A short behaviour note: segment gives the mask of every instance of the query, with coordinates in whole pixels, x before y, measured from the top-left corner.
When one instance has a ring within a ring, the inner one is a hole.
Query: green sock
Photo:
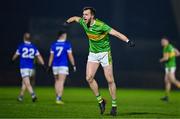
[[[112,99],[112,107],[117,107],[117,104],[116,99]]]
[[[100,103],[103,101],[103,100],[100,94],[97,96],[96,97],[96,98],[99,104]]]

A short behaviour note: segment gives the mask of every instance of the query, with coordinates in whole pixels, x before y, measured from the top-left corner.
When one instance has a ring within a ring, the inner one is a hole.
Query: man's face
[[[169,43],[167,39],[164,38],[161,40],[161,44],[163,47],[168,45],[168,43]]]
[[[92,15],[90,10],[84,10],[83,13],[83,19],[84,19],[86,24],[88,24],[91,20],[92,19],[94,18],[94,15]]]

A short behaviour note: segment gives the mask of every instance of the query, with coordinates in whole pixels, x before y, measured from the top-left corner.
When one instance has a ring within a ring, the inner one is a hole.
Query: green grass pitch
[[[99,115],[99,108],[97,104],[96,99],[89,88],[65,88],[63,99],[65,103],[64,105],[55,105],[55,96],[53,87],[36,87],[35,91],[38,97],[38,102],[32,103],[30,96],[27,92],[24,99],[23,103],[17,102],[16,99],[19,93],[20,87],[0,87],[0,118],[23,118],[27,117],[32,118],[36,117],[39,118],[113,118],[109,114],[111,107],[111,99],[109,95],[108,89],[100,89],[101,94],[107,101],[107,107],[104,115]],[[117,93],[118,101],[118,113],[117,118],[180,118],[180,91],[172,91],[170,101],[168,103],[160,101],[160,97],[164,95],[162,90],[149,90],[127,89],[118,89]]]

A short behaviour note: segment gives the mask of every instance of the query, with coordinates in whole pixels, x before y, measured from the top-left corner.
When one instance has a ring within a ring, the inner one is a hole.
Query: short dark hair
[[[95,17],[96,9],[92,7],[85,7],[84,6],[83,11],[88,10],[90,10],[92,15],[94,15]]]
[[[60,37],[62,34],[67,33],[65,29],[62,29],[58,31],[57,36],[58,37]]]
[[[169,37],[167,36],[163,36],[162,39],[166,39],[169,40]]]

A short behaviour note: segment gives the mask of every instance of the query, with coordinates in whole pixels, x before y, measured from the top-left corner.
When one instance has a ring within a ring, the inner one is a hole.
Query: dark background
[[[11,62],[11,58],[19,43],[23,41],[22,36],[24,32],[29,31],[32,35],[33,41],[38,47],[46,62],[48,61],[50,43],[54,42],[57,31],[61,28],[61,24],[69,17],[76,15],[81,16],[82,14],[82,8],[85,6],[93,6],[97,11],[97,18],[105,22],[109,25],[121,32],[127,35],[130,39],[134,40],[136,44],[136,48],[129,48],[127,44],[111,36],[112,54],[113,58],[115,79],[118,87],[135,88],[163,88],[163,83],[164,67],[159,63],[159,59],[162,55],[162,48],[160,44],[160,40],[162,36],[168,36],[173,44],[180,50],[178,19],[179,19],[177,6],[180,6],[179,4],[170,0],[115,0],[108,1],[102,0],[7,0],[5,1],[1,1],[0,8],[0,35],[1,43],[0,52],[1,56],[0,61],[0,85],[4,86],[7,85],[20,85],[20,76],[18,66],[18,60],[14,63]],[[68,39],[72,42],[74,54],[77,66],[77,70],[76,74],[71,71],[66,84],[68,86],[88,87],[88,86],[85,80],[85,73],[88,50],[88,40],[82,28],[77,24],[71,24],[68,29]],[[43,70],[41,66],[37,65],[36,70],[37,68],[36,83],[38,85],[49,85],[53,86],[54,81],[52,75],[53,74],[48,74]],[[100,67],[96,75],[96,78],[101,88],[107,86],[107,84],[104,77],[102,68]],[[180,77],[180,70],[177,68],[177,77]],[[178,66],[180,65],[180,61],[178,58],[177,61]]]

